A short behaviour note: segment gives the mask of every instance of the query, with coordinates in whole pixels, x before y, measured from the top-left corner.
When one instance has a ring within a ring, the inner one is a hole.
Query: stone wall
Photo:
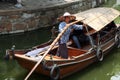
[[[80,1],[76,1],[71,3],[62,3],[64,4],[55,5],[47,7],[42,8],[28,9],[23,9],[25,8],[21,9],[5,10],[0,10],[0,34],[2,34],[17,33],[21,32],[28,31],[36,29],[43,27],[46,27],[51,26],[57,23],[57,17],[62,15],[63,13],[67,11],[71,13],[75,13],[88,9],[98,6],[103,3],[104,3],[105,0],[78,0]]]

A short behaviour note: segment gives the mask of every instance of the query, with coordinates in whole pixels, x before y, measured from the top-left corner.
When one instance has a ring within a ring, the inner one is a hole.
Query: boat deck
[[[15,56],[23,59],[29,60],[35,62],[39,61],[42,57],[42,56],[33,57],[29,57],[25,55],[15,54]],[[63,61],[68,60],[66,61],[70,60],[74,60],[74,58],[70,58],[70,56],[68,59],[64,59],[57,56],[52,56],[52,60],[57,61],[61,61],[65,60]],[[43,59],[50,61],[51,61],[51,59],[50,55],[48,55]]]

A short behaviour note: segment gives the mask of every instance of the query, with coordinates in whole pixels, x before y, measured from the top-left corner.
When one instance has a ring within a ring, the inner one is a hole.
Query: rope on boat
[[[56,80],[58,80],[60,76],[60,68],[56,65],[58,64],[54,64],[50,72],[50,75],[51,79]]]
[[[52,59],[53,65],[51,68],[50,75],[51,79],[55,80],[59,80],[58,79],[60,76],[60,69],[57,65],[57,63],[56,65],[53,59],[53,55],[51,53],[50,57],[51,61]],[[48,68],[50,68],[49,66]]]
[[[89,37],[92,48],[95,49],[95,47],[92,37],[90,35],[89,31],[87,27],[87,25],[85,25],[86,30],[88,34],[88,38]]]
[[[42,61],[42,65],[43,67],[42,68],[46,70],[51,70],[51,66],[49,66],[46,64],[46,60],[45,59]]]
[[[60,70],[59,66],[56,65],[58,64],[55,64],[52,58],[52,54],[50,57],[50,58],[53,62],[53,65],[52,66],[48,66],[45,59],[42,61],[43,69],[51,71],[50,72],[50,76],[52,80],[58,80],[60,76]]]
[[[43,68],[43,69],[50,70],[51,70],[54,65],[55,65],[54,61],[52,57],[54,56],[50,55],[50,58],[53,63],[53,64],[49,66],[48,67],[47,62],[44,58],[42,62]]]
[[[99,61],[102,61],[103,59],[103,53],[100,47],[97,47],[97,49],[96,53],[97,51],[96,55]]]
[[[119,37],[117,33],[115,36],[115,41],[118,49],[119,47],[120,49],[120,35]]]
[[[101,50],[100,39],[100,35],[99,31],[97,35],[98,39],[98,42],[96,51],[96,55],[99,61],[102,61],[104,56],[103,53],[102,48]]]

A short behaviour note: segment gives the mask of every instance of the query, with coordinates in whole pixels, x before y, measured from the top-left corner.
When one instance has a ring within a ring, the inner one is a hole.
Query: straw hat
[[[63,15],[63,17],[67,17],[66,16],[70,17],[72,15],[68,12],[65,12]]]
[[[62,17],[61,15],[58,19],[58,21],[64,21],[65,19],[65,17],[70,17],[70,20],[75,20],[76,18],[76,17],[72,15],[68,12],[65,12]]]

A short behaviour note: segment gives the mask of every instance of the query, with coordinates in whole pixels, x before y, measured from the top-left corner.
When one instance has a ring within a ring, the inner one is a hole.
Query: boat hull
[[[97,60],[96,56],[95,56],[93,52],[93,55],[91,54],[84,57],[82,57],[76,60],[71,60],[73,61],[69,60],[71,61],[54,61],[55,65],[56,63],[57,65],[60,69],[60,74],[59,78],[63,78],[74,73],[79,71],[80,70],[81,70]],[[26,59],[21,58],[16,56],[17,57],[15,57],[18,63],[24,68],[28,70],[31,70],[37,62],[28,60]],[[46,69],[44,65],[42,63],[40,64],[39,65],[36,69],[35,72],[45,75],[50,77],[50,75],[51,69]],[[47,63],[45,64],[49,65],[53,65],[53,62],[51,61],[47,61]]]
[[[60,70],[59,77],[60,79],[70,75],[81,70],[86,67],[95,62],[99,61],[96,55],[96,53],[93,49],[91,52],[92,53],[87,53],[86,55],[82,56],[78,56],[78,57],[74,59],[74,56],[73,59],[67,60],[58,61],[54,60],[54,64],[58,64],[56,65],[58,66]],[[15,58],[20,65],[24,68],[28,70],[31,70],[37,62],[38,61],[32,60],[30,60],[19,55],[23,52],[15,51],[15,53],[19,53],[20,54],[15,54]],[[105,44],[107,45],[103,45],[103,47],[102,47],[104,52],[103,53],[104,56],[108,54],[109,54],[110,51],[116,46],[114,38],[113,39],[109,41],[110,42]],[[40,65],[35,69],[35,72],[45,75],[50,77],[51,69],[46,69],[46,68],[45,64],[44,66],[43,63],[38,64]],[[47,67],[52,66],[53,66],[53,62],[52,60],[51,60],[44,61],[47,63],[44,63],[48,66]],[[107,49],[104,47],[108,46],[109,46]],[[49,57],[50,59],[50,56]]]

